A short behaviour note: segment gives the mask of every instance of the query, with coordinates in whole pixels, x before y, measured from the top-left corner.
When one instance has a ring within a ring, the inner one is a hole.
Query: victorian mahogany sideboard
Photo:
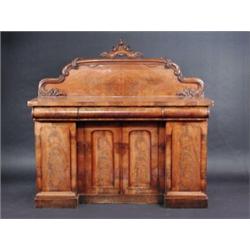
[[[206,182],[207,147],[207,131],[209,108],[213,103],[210,99],[204,98],[204,88],[202,80],[195,78],[187,78],[183,77],[179,67],[169,59],[161,58],[144,58],[140,52],[133,51],[126,43],[121,40],[111,51],[103,52],[98,59],[89,59],[77,58],[63,68],[62,73],[58,78],[50,78],[41,80],[38,90],[38,97],[29,101],[28,106],[32,107],[32,114],[34,122],[36,161],[36,175],[37,193],[35,199],[36,207],[76,207],[79,203],[162,203],[168,207],[207,207]]]

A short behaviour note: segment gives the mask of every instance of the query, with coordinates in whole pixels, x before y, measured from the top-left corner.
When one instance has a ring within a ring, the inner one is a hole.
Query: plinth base
[[[36,195],[35,200],[35,204],[36,208],[76,208],[78,205],[78,196],[73,192],[40,192]]]
[[[202,192],[185,192],[171,191],[164,195],[164,206],[170,208],[207,208],[208,206],[208,199],[206,194]]]

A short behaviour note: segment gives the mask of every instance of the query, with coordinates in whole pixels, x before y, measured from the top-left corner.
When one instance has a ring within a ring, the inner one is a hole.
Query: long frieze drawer
[[[78,115],[79,118],[96,118],[100,117],[107,118],[142,118],[146,117],[151,118],[158,118],[162,117],[162,109],[160,108],[138,108],[130,107],[124,108],[112,107],[108,108],[106,107],[104,108],[79,108]]]
[[[72,118],[73,119],[77,119],[78,117],[78,109],[73,107],[66,107],[62,108],[58,107],[49,108],[45,107],[35,107],[37,108],[33,108],[32,112],[33,118],[38,120],[39,119],[68,119]]]
[[[80,119],[111,118],[157,118],[161,119],[168,118],[206,118],[209,116],[209,112],[207,108],[203,107],[188,107],[184,108],[176,107],[167,107],[169,108],[160,107],[154,108],[150,107],[144,108],[146,107],[137,108],[139,107],[97,107],[99,108],[91,107],[65,107],[61,108],[53,107],[49,108],[45,107],[34,107],[33,110],[33,118],[36,119]]]

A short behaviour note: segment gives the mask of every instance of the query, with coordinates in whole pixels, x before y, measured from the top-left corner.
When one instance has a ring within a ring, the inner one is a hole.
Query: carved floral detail
[[[64,81],[66,76],[68,76],[71,69],[78,69],[79,65],[79,61],[83,59],[81,58],[75,58],[72,62],[64,67],[61,74],[58,78],[48,78],[44,79],[39,82],[38,92],[38,96],[44,97],[49,96],[67,96],[66,92],[57,88],[48,89],[48,90],[45,88],[48,83],[51,83],[58,84]]]
[[[136,58],[140,58],[144,55],[140,52],[132,50],[128,44],[124,41],[121,38],[118,43],[114,46],[113,47],[111,51],[106,52],[102,52],[100,55],[101,57],[106,58],[110,58],[110,59],[119,57]]]
[[[181,91],[176,93],[177,96],[182,97],[195,97],[200,95],[197,93],[198,92],[190,88],[185,88]]]
[[[178,80],[180,80],[181,81],[183,77],[182,74],[182,73],[179,67],[176,63],[172,62],[172,60],[170,59],[164,58],[162,59],[165,59],[165,68],[170,69],[172,69],[173,70],[175,75],[177,76]]]
[[[190,78],[192,77],[187,78],[183,77],[180,67],[175,63],[171,60],[166,58],[162,58],[164,61],[165,59],[165,68],[168,69],[172,69],[174,73],[174,74],[181,83],[189,83],[197,85],[197,90],[196,90],[189,88],[185,88],[181,91],[176,93],[176,96],[183,97],[188,97],[188,98],[192,97],[196,97],[203,96],[204,94],[204,84],[202,80],[197,78]]]
[[[63,91],[57,88],[51,88],[53,89],[43,90],[45,89],[40,89],[39,94],[41,96],[66,96],[66,93]]]

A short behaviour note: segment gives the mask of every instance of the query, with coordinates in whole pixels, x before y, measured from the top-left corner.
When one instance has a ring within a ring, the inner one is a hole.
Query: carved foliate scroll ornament
[[[177,96],[182,97],[198,97],[199,95],[199,93],[196,93],[198,92],[190,88],[186,88],[184,89],[183,90],[176,93]]]
[[[197,78],[190,78],[192,77],[187,78],[183,77],[180,67],[175,63],[171,60],[166,58],[162,58],[164,61],[165,59],[165,68],[168,69],[172,69],[174,73],[174,74],[181,83],[191,83],[195,84],[198,88],[195,90],[191,88],[184,88],[183,90],[176,93],[176,96],[184,98],[190,98],[204,96],[204,84],[202,80]]]
[[[39,94],[39,96],[66,96],[67,94],[63,91],[57,88],[54,88],[46,90],[44,89],[40,89]]]
[[[139,58],[143,57],[143,54],[140,52],[132,50],[128,44],[124,41],[121,38],[118,43],[113,47],[111,51],[101,53],[100,56],[104,58],[110,58],[110,59],[122,57],[133,58],[131,59]]]
[[[83,58],[75,58],[72,62],[64,67],[61,74],[58,78],[47,78],[40,81],[38,91],[38,96],[44,97],[51,96],[49,97],[63,96],[67,96],[66,92],[63,91],[57,88],[47,89],[45,88],[48,83],[48,82],[56,84],[58,84],[62,83],[65,79],[65,77],[69,75],[69,71],[72,69],[78,69],[79,66],[78,63]]]

